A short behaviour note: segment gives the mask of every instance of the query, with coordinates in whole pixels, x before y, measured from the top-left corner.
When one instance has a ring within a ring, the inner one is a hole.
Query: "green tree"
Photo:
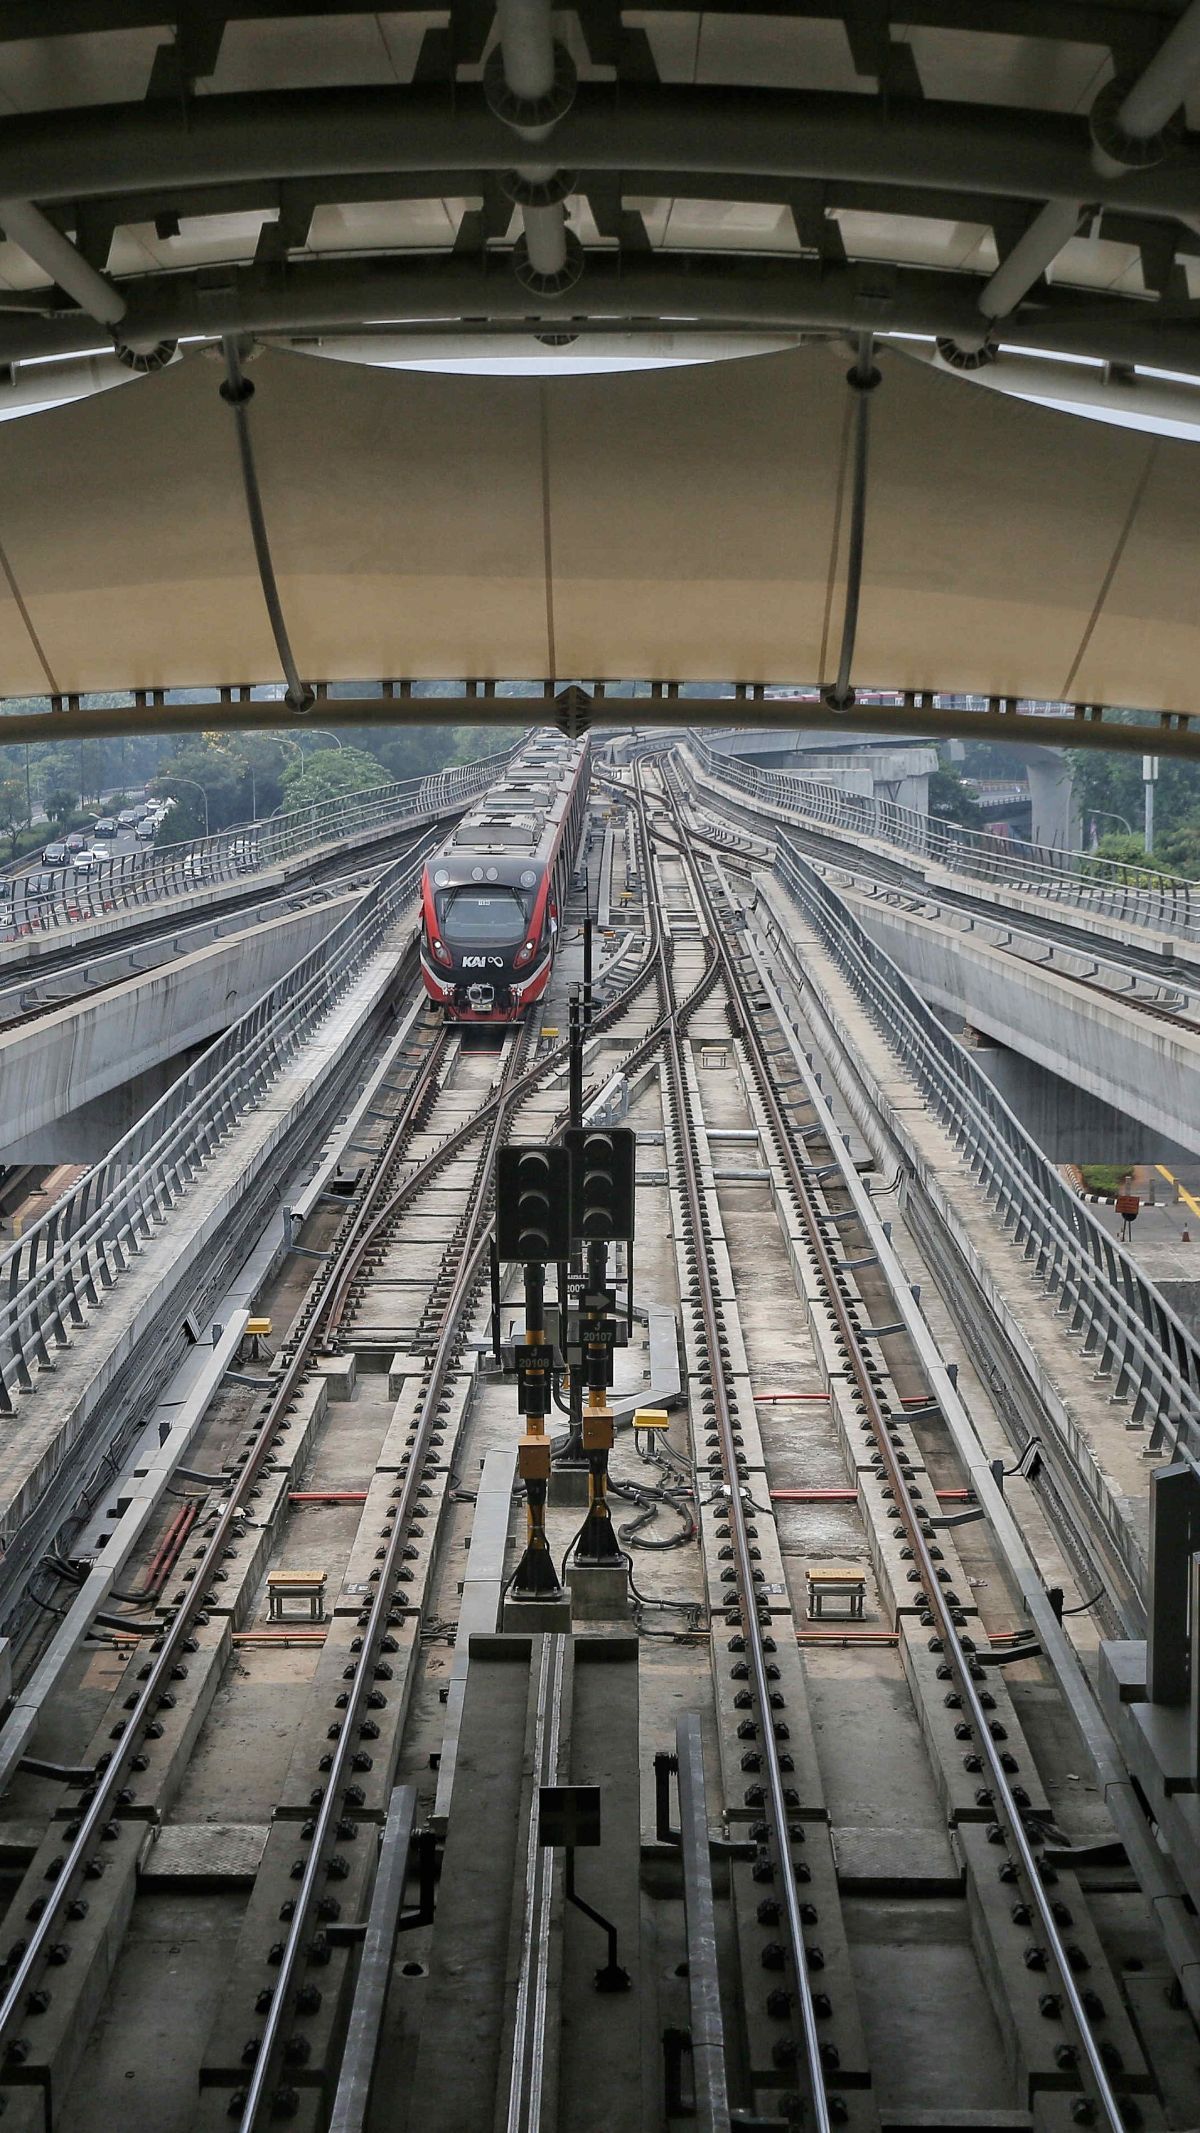
[[[176,803],[160,826],[156,842],[175,843],[203,836],[207,829],[214,833],[244,817],[244,777],[243,767],[228,747],[199,738],[182,746],[150,782],[155,793],[169,797]]]
[[[982,829],[984,825],[983,813],[976,797],[959,773],[943,765],[930,774],[928,789],[930,814],[972,829]]]
[[[282,773],[285,766],[285,750],[278,740],[269,735],[250,732],[232,738],[228,744],[229,751],[239,768],[242,781],[241,814],[253,821],[267,817],[281,804],[283,793]]]
[[[374,755],[352,747],[316,749],[302,759],[297,757],[286,766],[283,775],[284,808],[290,811],[390,782],[384,767]]]
[[[30,818],[24,783],[14,778],[5,778],[0,784],[0,834],[8,836],[10,847],[10,857],[16,860],[22,832],[28,825]]]
[[[1200,812],[1182,820],[1155,841],[1154,862],[1165,869],[1191,879],[1200,879]]]
[[[74,790],[61,785],[57,785],[43,790],[42,796],[44,808],[51,823],[60,828],[71,820],[77,809],[77,795]]]

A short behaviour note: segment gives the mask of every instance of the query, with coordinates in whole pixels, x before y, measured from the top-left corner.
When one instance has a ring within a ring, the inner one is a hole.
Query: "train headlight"
[[[452,967],[452,959],[451,954],[440,939],[434,938],[431,942],[432,953],[439,963],[448,968]]]
[[[529,939],[521,947],[514,956],[514,969],[521,969],[527,965],[535,952],[536,944],[535,939]]]

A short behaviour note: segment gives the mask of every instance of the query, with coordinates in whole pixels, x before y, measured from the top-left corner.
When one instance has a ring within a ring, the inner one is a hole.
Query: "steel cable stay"
[[[247,413],[255,388],[242,371],[239,337],[226,333],[221,342],[227,377],[219,390],[235,417],[245,501],[260,582],[273,637],[287,683],[286,700],[300,715],[308,712],[316,701],[316,692],[301,679],[291,645],[275,573]]]

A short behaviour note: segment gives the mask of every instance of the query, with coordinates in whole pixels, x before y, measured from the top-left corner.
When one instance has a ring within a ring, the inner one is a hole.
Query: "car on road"
[[[44,866],[51,867],[64,867],[68,863],[69,855],[66,844],[61,842],[52,842],[43,849],[42,857]]]
[[[52,900],[62,893],[63,884],[59,875],[52,872],[39,872],[26,877],[23,893],[25,903],[42,902]]]
[[[121,829],[135,828],[141,814],[142,810],[135,808],[128,808],[121,811],[118,817],[118,824]]]
[[[110,862],[112,856],[106,847],[94,846],[85,849],[74,856],[73,866],[76,873],[94,873]]]
[[[148,814],[137,823],[136,832],[139,839],[149,842],[155,837],[158,828],[160,818],[155,814]]]
[[[87,848],[88,840],[86,836],[79,832],[71,832],[64,841],[68,854],[75,854]]]
[[[116,835],[118,831],[118,824],[115,818],[106,817],[97,821],[94,826],[94,834],[99,837],[111,837]]]

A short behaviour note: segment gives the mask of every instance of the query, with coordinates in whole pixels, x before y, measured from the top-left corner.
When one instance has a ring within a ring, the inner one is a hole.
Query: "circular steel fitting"
[[[1133,77],[1118,75],[1101,89],[1092,106],[1088,122],[1092,140],[1099,153],[1116,169],[1134,170],[1152,167],[1163,160],[1182,135],[1184,115],[1182,106],[1155,135],[1139,138],[1126,134],[1118,122],[1118,112],[1132,85]]]
[[[997,359],[999,350],[997,342],[990,334],[977,349],[965,349],[951,337],[939,336],[936,341],[937,353],[941,361],[949,367],[963,373],[971,373],[987,367]]]
[[[519,132],[537,133],[556,124],[570,108],[575,98],[577,78],[575,65],[566,47],[556,39],[553,48],[554,75],[551,88],[544,96],[537,98],[520,97],[509,88],[504,71],[503,51],[499,43],[493,46],[484,67],[483,84],[485,98],[494,115]]]
[[[133,372],[144,375],[159,372],[170,363],[177,352],[178,342],[174,339],[160,340],[151,350],[139,350],[119,341],[114,343],[114,352],[118,360]]]
[[[575,285],[583,273],[585,256],[582,244],[573,231],[564,230],[565,252],[564,265],[555,273],[543,273],[534,268],[529,259],[527,243],[523,234],[518,238],[512,253],[513,270],[521,286],[537,296],[552,296],[564,293]]]
[[[577,175],[576,171],[556,170],[544,179],[527,179],[515,168],[499,174],[500,189],[513,204],[523,207],[547,207],[562,203],[577,187]]]

